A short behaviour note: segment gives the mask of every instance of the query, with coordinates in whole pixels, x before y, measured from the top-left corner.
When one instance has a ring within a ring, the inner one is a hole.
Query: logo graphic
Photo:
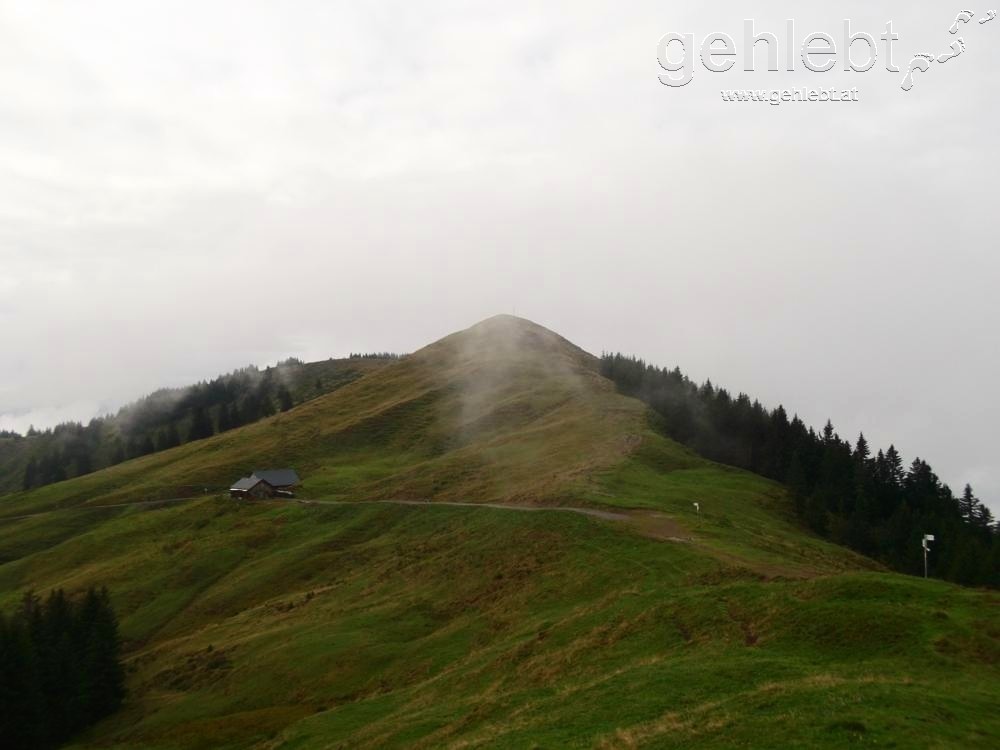
[[[900,40],[900,35],[894,32],[891,19],[877,39],[870,33],[853,30],[851,19],[844,19],[840,49],[833,35],[823,32],[809,33],[797,46],[794,19],[786,20],[783,46],[775,34],[770,32],[757,33],[754,19],[745,19],[742,50],[743,71],[755,72],[757,44],[767,45],[767,70],[775,72],[782,68],[789,73],[795,71],[800,63],[807,70],[818,73],[828,72],[837,67],[839,58],[845,72],[868,72],[875,66],[881,48],[885,57],[884,67],[887,72],[898,73],[903,71],[893,62],[894,43]],[[657,77],[662,84],[673,88],[685,86],[693,80],[695,73],[695,42],[693,33],[680,34],[672,32],[661,37],[657,45],[657,61],[663,72]],[[704,37],[697,52],[702,65],[708,72],[725,73],[736,65],[738,54],[736,43],[729,34],[713,32]],[[900,85],[902,91],[910,91],[914,86],[916,73],[928,73],[934,65],[944,64],[966,52],[966,38],[959,36],[941,54],[917,53],[910,60]],[[840,97],[795,98],[794,91],[801,91],[805,94],[818,91],[814,89],[762,92],[723,92],[723,99],[729,101],[755,100],[776,103],[782,101],[858,101],[856,88],[844,91]],[[955,36],[962,25],[976,21],[978,27],[996,20],[997,10],[991,10],[978,19],[975,11],[961,10],[947,32]],[[856,52],[867,56],[860,60],[855,59]],[[754,94],[758,96],[746,97],[737,94]],[[819,89],[831,92],[835,89]]]

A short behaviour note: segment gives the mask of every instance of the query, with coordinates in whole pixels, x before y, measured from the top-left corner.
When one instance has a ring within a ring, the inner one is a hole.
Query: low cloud
[[[75,403],[57,406],[38,407],[19,413],[10,413],[0,414],[0,430],[11,430],[24,435],[33,426],[37,429],[42,429],[66,422],[78,422],[86,424],[90,419],[103,413],[101,404],[95,401],[81,401]]]

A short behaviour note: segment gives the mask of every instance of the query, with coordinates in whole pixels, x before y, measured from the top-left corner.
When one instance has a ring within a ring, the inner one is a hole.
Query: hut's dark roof
[[[292,469],[272,469],[270,470],[255,470],[250,477],[265,480],[273,487],[277,488],[290,487],[299,484],[300,479],[296,472]]]
[[[262,481],[269,484],[265,479],[255,476],[251,476],[249,477],[244,477],[235,482],[230,489],[232,491],[248,491],[254,487]]]

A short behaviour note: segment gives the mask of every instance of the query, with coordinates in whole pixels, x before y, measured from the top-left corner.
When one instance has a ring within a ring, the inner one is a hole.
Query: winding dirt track
[[[300,505],[353,506],[380,504],[425,507],[441,506],[452,507],[485,508],[522,512],[567,512],[603,520],[634,523],[642,534],[665,541],[680,542],[693,541],[683,528],[670,518],[658,513],[646,511],[614,511],[572,506],[533,506],[498,503],[483,503],[448,501],[412,500],[392,500],[362,501],[310,499],[293,501]],[[129,503],[120,503],[55,509],[36,513],[12,516],[0,516],[0,522],[15,521],[44,517],[55,513],[77,511],[95,511],[136,507],[147,507],[206,499],[202,496],[137,501]]]
[[[626,513],[607,511],[589,508],[565,506],[531,506],[495,503],[482,503],[447,501],[402,500],[360,501],[311,500],[305,504],[334,505],[350,505],[383,504],[418,506],[424,507],[431,506],[467,507],[480,508],[484,507],[503,510],[533,512],[542,511],[556,511],[569,512],[601,519],[620,521],[628,520],[632,517]]]
[[[675,518],[654,510],[624,509],[617,511],[575,506],[535,506],[498,503],[416,500],[385,500],[365,501],[309,499],[288,500],[300,506],[320,505],[328,506],[394,505],[424,507],[444,506],[449,507],[484,508],[516,512],[556,512],[571,513],[601,520],[627,524],[639,535],[665,542],[694,545],[726,564],[755,570],[767,578],[807,578],[821,574],[822,570],[807,568],[794,568],[742,558],[704,543]],[[135,501],[134,502],[60,508],[35,513],[0,517],[0,522],[25,520],[74,511],[100,511],[139,507],[150,507],[208,499],[213,495]]]
[[[491,509],[515,512],[554,512],[571,513],[601,520],[627,524],[637,533],[646,537],[669,543],[692,544],[727,564],[756,570],[766,577],[801,578],[821,574],[818,570],[791,568],[778,565],[765,565],[757,561],[747,560],[706,545],[674,518],[654,510],[624,509],[616,511],[574,506],[534,506],[497,503],[481,503],[452,501],[402,500],[352,501],[348,500],[298,499],[291,502],[304,507],[313,505],[332,506],[390,505],[422,507],[427,508],[436,506]],[[136,502],[61,508],[29,514],[0,517],[0,522],[25,520],[74,511],[100,511],[139,507],[151,507],[206,499],[211,496],[202,495],[193,497],[135,501]]]
[[[605,520],[629,520],[631,516],[625,513],[599,510],[590,508],[562,506],[527,506],[510,504],[413,500],[348,501],[336,500],[317,500],[294,501],[301,505],[314,505],[339,506],[381,504],[417,506],[485,507],[503,510],[535,512],[536,511],[558,511],[575,513]],[[125,503],[94,505],[84,505],[13,516],[0,516],[0,521],[14,521],[41,517],[61,512],[82,511],[93,511],[134,507],[146,507],[205,499],[206,495],[201,496],[137,501]]]

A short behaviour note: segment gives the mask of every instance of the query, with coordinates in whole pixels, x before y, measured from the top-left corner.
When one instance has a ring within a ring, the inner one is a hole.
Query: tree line
[[[307,364],[296,358],[288,358],[275,366],[262,369],[250,366],[186,388],[162,389],[120,409],[116,414],[93,419],[87,424],[68,422],[43,431],[32,428],[23,436],[10,431],[0,432],[0,494],[20,489],[31,489],[78,476],[125,461],[247,425],[329,392],[360,376],[364,371],[343,360],[326,360]],[[402,355],[389,353],[351,354],[350,360],[398,360]]]
[[[406,355],[390,352],[383,352],[357,353],[353,352],[349,354],[349,359],[363,359],[386,360],[391,360],[393,361],[401,359]]]
[[[273,368],[261,371],[253,366],[181,390],[162,389],[124,408],[115,417],[95,418],[87,426],[77,423],[65,423],[44,432],[30,430],[26,438],[34,438],[42,447],[32,452],[24,468],[22,489],[30,489],[89,473],[94,470],[212,436],[292,408],[296,404],[290,390]]]
[[[770,411],[742,392],[735,397],[710,382],[698,385],[679,370],[654,367],[635,357],[606,353],[601,360],[601,371],[624,394],[640,398],[661,416],[666,434],[709,459],[743,468],[785,484],[790,489],[798,517],[818,534],[881,561],[900,572],[923,574],[922,538],[925,533],[937,536],[931,552],[931,572],[934,576],[969,585],[1000,586],[1000,532],[988,507],[982,504],[968,484],[958,498],[924,460],[916,457],[907,468],[894,444],[874,453],[862,433],[853,444],[839,436],[829,420],[819,434],[795,415],[790,420],[782,405]]]
[[[365,372],[343,361],[331,359],[307,364],[296,358],[290,358],[266,369],[249,366],[187,388],[161,389],[119,410],[116,414],[94,419],[87,424],[68,422],[43,431],[32,428],[23,436],[11,431],[0,432],[0,493],[23,489],[31,489],[89,473],[133,458],[168,449],[252,423],[326,393],[354,379]],[[352,359],[399,359],[399,354],[353,354]]]
[[[85,728],[116,711],[124,700],[125,688],[117,621],[106,590],[92,588],[82,597],[71,599],[61,590],[54,590],[44,601],[31,593],[25,595],[18,611],[11,617],[0,616],[0,743],[3,747],[30,750],[58,747]]]

